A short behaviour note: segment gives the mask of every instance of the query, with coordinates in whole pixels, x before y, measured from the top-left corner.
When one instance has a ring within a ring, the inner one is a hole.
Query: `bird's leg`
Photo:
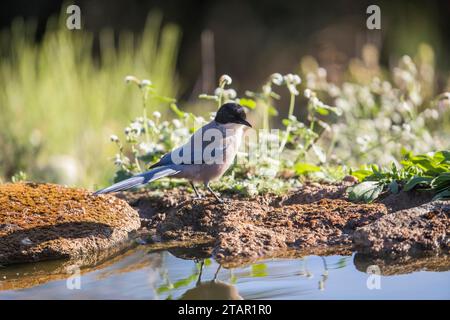
[[[203,259],[201,262],[198,278],[196,283],[196,287],[197,286],[201,284],[201,279],[203,270],[204,264],[205,263]]]
[[[213,191],[209,185],[209,183],[205,183],[205,187],[207,188],[209,192],[211,192],[218,202],[223,203],[223,200]]]
[[[219,266],[214,275],[213,281],[216,281],[218,275],[221,268],[221,267],[220,263]]]
[[[190,183],[193,188],[196,195],[196,198],[193,199],[201,199],[202,197],[199,193],[195,185],[191,180]]]

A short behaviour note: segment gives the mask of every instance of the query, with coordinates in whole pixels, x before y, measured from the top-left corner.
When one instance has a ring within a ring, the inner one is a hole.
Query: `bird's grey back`
[[[219,153],[224,150],[217,148],[210,149],[210,157],[205,157],[204,151],[206,147],[212,143],[211,139],[205,138],[205,134],[210,130],[218,130],[216,133],[220,132],[221,136],[225,139],[229,133],[227,131],[224,127],[218,124],[213,120],[197,130],[185,144],[165,154],[160,160],[160,161],[151,166],[151,168],[162,166],[175,164],[179,165],[198,164],[204,164],[211,156],[212,158],[225,156]],[[226,150],[226,144],[222,147]],[[197,149],[197,145],[201,147]]]

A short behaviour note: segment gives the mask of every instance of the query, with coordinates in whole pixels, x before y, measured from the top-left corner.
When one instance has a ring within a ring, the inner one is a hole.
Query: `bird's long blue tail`
[[[99,190],[94,193],[95,195],[108,193],[126,190],[134,187],[141,186],[161,178],[174,175],[180,172],[176,167],[170,166],[160,166],[162,167],[157,167],[147,172],[140,174],[119,182],[109,187]]]

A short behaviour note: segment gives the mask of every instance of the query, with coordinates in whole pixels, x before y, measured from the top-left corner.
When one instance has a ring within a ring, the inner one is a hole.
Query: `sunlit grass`
[[[0,151],[0,179],[6,180],[22,169],[34,180],[42,180],[86,186],[91,186],[109,181],[114,169],[109,160],[114,148],[107,138],[112,132],[117,132],[139,111],[141,99],[122,83],[125,75],[132,74],[152,79],[162,95],[175,96],[177,91],[175,65],[180,34],[178,28],[172,25],[161,26],[161,15],[151,14],[140,37],[126,31],[116,35],[113,30],[103,30],[99,35],[99,51],[94,53],[94,35],[82,30],[73,31],[66,29],[64,18],[50,20],[44,37],[38,44],[34,41],[35,25],[19,19],[14,22],[9,30],[3,30],[0,36]],[[148,101],[149,110],[157,108],[156,102]]]

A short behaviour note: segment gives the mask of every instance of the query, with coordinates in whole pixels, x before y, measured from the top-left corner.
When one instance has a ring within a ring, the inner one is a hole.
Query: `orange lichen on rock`
[[[106,249],[124,241],[128,238],[128,233],[141,227],[138,213],[124,201],[108,195],[95,196],[87,190],[70,188],[52,184],[18,183],[0,185],[0,264],[4,264],[60,258],[70,258],[98,250]]]

